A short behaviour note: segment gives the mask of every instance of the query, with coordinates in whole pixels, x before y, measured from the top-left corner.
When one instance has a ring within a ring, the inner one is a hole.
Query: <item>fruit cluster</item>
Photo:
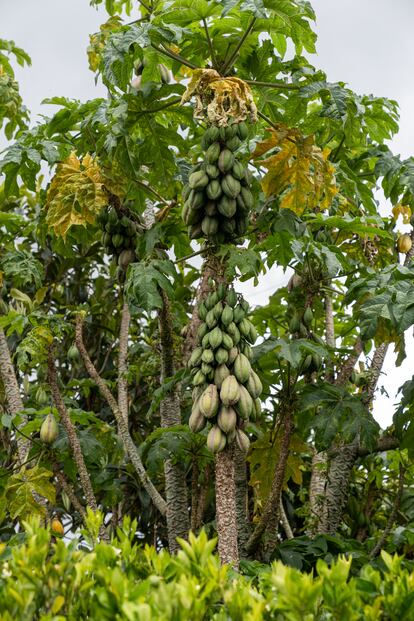
[[[102,242],[108,252],[118,257],[118,264],[120,269],[125,271],[130,263],[135,260],[135,249],[137,233],[137,227],[135,223],[125,215],[121,214],[112,206],[108,206],[101,211],[97,219],[103,231],[102,236]]]
[[[241,429],[242,421],[255,420],[261,411],[261,403],[259,397],[262,391],[262,385],[258,376],[251,367],[252,351],[251,346],[257,338],[256,329],[248,318],[249,308],[248,303],[235,293],[234,289],[221,283],[206,298],[197,309],[202,322],[198,331],[199,346],[193,351],[188,363],[193,377],[193,407],[189,422],[190,429],[194,432],[202,431],[208,421],[212,425],[207,438],[207,446],[213,452],[219,452],[235,439],[241,450],[247,452],[249,445],[249,439]]]
[[[202,146],[205,152],[204,161],[194,166],[183,192],[184,203],[183,212],[183,219],[188,227],[190,239],[204,238],[214,243],[223,243],[244,235],[248,227],[249,213],[253,206],[253,197],[250,187],[252,179],[251,172],[237,159],[235,152],[240,147],[242,140],[246,139],[248,130],[245,122],[231,124],[225,127],[209,126],[202,139]]]
[[[302,313],[295,310],[293,315],[289,323],[289,332],[292,334],[293,338],[299,338],[310,339],[321,345],[325,345],[324,341],[311,331],[312,322],[314,318],[312,309],[308,305]],[[322,358],[316,353],[307,353],[302,360],[301,369],[304,374],[311,374],[320,371],[322,364]]]

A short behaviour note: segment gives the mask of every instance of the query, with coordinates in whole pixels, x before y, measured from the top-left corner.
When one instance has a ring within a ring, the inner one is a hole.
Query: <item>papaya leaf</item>
[[[163,304],[160,289],[166,293],[169,297],[173,297],[174,290],[170,281],[166,275],[166,273],[170,276],[175,273],[171,262],[167,261],[155,261],[151,264],[137,263],[132,264],[129,269],[125,286],[126,294],[130,302],[134,305],[149,311],[161,308]]]
[[[23,469],[19,472],[11,476],[6,486],[5,495],[8,502],[8,510],[12,518],[25,518],[32,514],[38,514],[44,516],[46,510],[33,498],[36,494],[45,498],[51,503],[55,504],[55,488],[51,480],[53,473],[45,468],[38,466],[28,469]]]

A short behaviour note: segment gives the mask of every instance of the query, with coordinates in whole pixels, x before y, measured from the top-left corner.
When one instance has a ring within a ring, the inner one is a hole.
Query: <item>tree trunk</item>
[[[0,327],[0,374],[4,387],[8,411],[13,417],[23,410],[23,404],[20,392],[6,337],[3,330]],[[21,465],[26,461],[30,448],[30,441],[22,436],[16,430],[16,441],[18,453],[18,458]],[[27,424],[24,416],[21,425]]]
[[[166,515],[169,547],[171,553],[176,552],[179,548],[176,537],[187,538],[190,527],[188,499],[185,468],[180,460],[168,459],[164,463],[165,485],[165,493],[167,505],[167,511]],[[161,348],[161,383],[165,382],[167,378],[175,374],[174,351],[173,319],[171,315],[169,298],[162,291],[163,305],[159,317],[159,324]],[[160,406],[161,427],[170,427],[181,424],[181,416],[180,393],[179,387],[175,387],[173,391],[163,399]]]
[[[235,445],[234,452],[235,484],[238,541],[239,552],[241,558],[247,557],[247,543],[251,533],[251,528],[249,516],[248,505],[247,467],[245,454]]]
[[[235,473],[233,451],[233,447],[226,447],[223,451],[217,454],[215,460],[215,482],[216,504],[216,515],[218,538],[218,549],[220,560],[222,564],[230,564],[237,570],[239,563],[239,559],[237,535],[237,518],[235,480]]]
[[[310,514],[308,531],[310,536],[314,536],[318,531],[320,525],[324,520],[325,502],[324,504],[327,480],[328,460],[327,452],[323,451],[319,453],[315,452],[312,459],[311,479],[309,491],[309,504]]]

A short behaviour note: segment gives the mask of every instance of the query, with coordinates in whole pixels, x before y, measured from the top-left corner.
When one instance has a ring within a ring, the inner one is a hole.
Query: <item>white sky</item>
[[[412,51],[412,30],[414,22],[414,1],[407,0],[313,0],[312,4],[317,14],[318,56],[311,61],[327,72],[329,81],[346,81],[354,91],[393,98],[399,102],[401,113],[400,134],[393,140],[392,149],[406,158],[414,152],[414,120],[412,112],[414,108],[414,55]],[[16,71],[24,102],[32,112],[34,119],[37,114],[50,114],[51,107],[39,105],[42,99],[58,95],[85,100],[106,94],[102,86],[95,87],[93,74],[88,69],[86,55],[89,34],[98,30],[105,17],[105,12],[90,7],[88,0],[0,0],[0,38],[12,39],[32,56],[33,67]],[[398,370],[394,366],[395,357],[391,352],[386,359],[385,374],[380,381],[390,395],[389,399],[379,395],[375,403],[374,414],[383,427],[391,422],[395,392],[402,382],[411,378],[413,371],[413,341],[411,337],[408,343],[408,358]],[[239,287],[252,304],[264,304],[271,292],[287,280],[278,270],[273,270],[255,287],[247,282]],[[5,143],[0,138],[0,147]]]

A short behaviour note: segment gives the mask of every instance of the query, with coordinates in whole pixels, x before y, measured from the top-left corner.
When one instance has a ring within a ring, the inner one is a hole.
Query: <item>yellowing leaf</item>
[[[102,57],[102,53],[105,47],[105,45],[111,33],[115,30],[119,29],[122,25],[122,21],[120,16],[113,16],[100,26],[100,31],[91,35],[90,36],[90,44],[87,49],[87,53],[90,70],[94,72],[98,71]]]
[[[182,98],[181,104],[187,103],[194,95],[196,101],[194,116],[203,120],[206,116],[210,122],[219,126],[226,126],[230,120],[241,122],[248,118],[253,122],[257,120],[257,111],[250,88],[243,80],[235,77],[221,77],[214,69],[195,69],[192,78]]]
[[[404,224],[408,224],[410,223],[411,215],[412,215],[411,210],[409,206],[399,203],[393,207],[392,210],[393,216],[396,222],[401,214],[402,218]]]
[[[47,196],[46,207],[47,211],[46,220],[49,226],[54,229],[55,234],[64,238],[72,225],[84,225],[93,223],[97,215],[107,203],[107,195],[103,186],[103,178],[99,166],[88,153],[81,162],[73,151],[70,156],[59,165],[51,182]]]
[[[306,210],[315,210],[322,211],[328,208],[338,190],[335,181],[335,170],[332,164],[328,161],[329,151],[321,149],[314,144],[314,135],[304,137],[298,129],[293,129],[279,124],[274,128],[269,129],[271,136],[257,145],[253,157],[258,158],[270,151],[276,150],[268,158],[260,161],[260,165],[265,167],[268,171],[262,180],[262,187],[266,196],[278,196],[280,200],[280,208],[287,208],[300,215]]]

